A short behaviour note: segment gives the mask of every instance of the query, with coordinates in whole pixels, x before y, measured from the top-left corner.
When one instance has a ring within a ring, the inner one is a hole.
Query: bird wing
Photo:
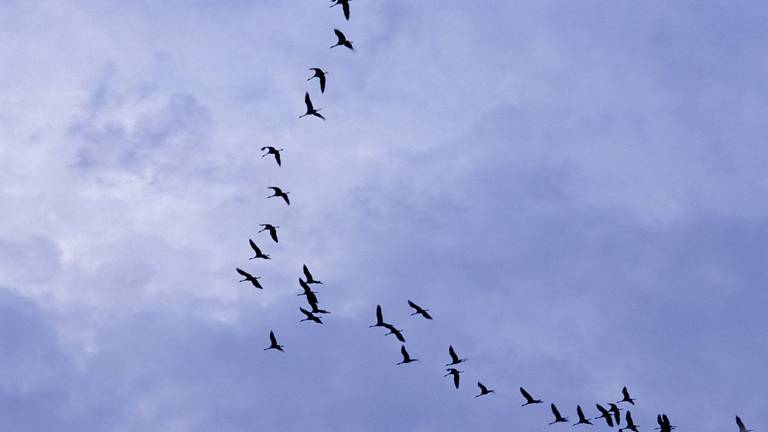
[[[577,414],[580,420],[585,418],[583,417],[585,417],[582,409],[579,404],[578,406],[577,404]]]
[[[334,32],[337,37],[338,38],[340,43],[343,41],[347,40],[346,39],[345,35],[339,30],[338,29],[334,29]]]
[[[607,410],[599,404],[596,404],[596,406],[598,410],[604,416],[610,415],[609,414],[608,410]]]
[[[300,306],[300,311],[305,314],[308,318],[313,318],[313,314],[305,309],[301,307]]]
[[[551,406],[551,410],[557,419],[561,418],[561,416],[556,406],[552,402]]]
[[[287,194],[283,194],[281,195],[284,200],[288,206],[289,204],[290,206],[290,202],[288,197]]]
[[[453,381],[456,389],[460,388],[459,387],[460,379],[460,375],[458,372],[458,371],[453,373]]]
[[[256,254],[261,255],[261,251],[252,239],[249,239],[249,244]]]
[[[479,380],[477,384],[481,391],[481,393],[487,393],[487,387],[480,382],[479,383]]]
[[[418,305],[417,305],[410,300],[408,300],[408,305],[417,311],[419,310],[419,309]]]
[[[320,83],[321,93],[324,93],[325,88],[326,84],[326,78],[324,74],[320,74],[322,75],[319,75],[319,79]]]
[[[320,118],[324,120],[326,120],[326,118],[321,114],[317,112],[314,112],[313,115]]]
[[[626,413],[626,423],[631,426],[632,425],[634,425],[633,419],[632,418],[631,413],[632,412],[628,411]]]
[[[625,401],[631,399],[628,390],[626,386],[624,388],[623,386],[622,393]]]
[[[279,152],[276,152],[275,154],[275,158],[278,165],[279,166],[281,166],[281,157]]]
[[[270,340],[272,345],[274,346],[278,345],[277,342],[276,338],[273,332],[274,331],[270,331]]]
[[[347,21],[350,17],[350,7],[348,2],[343,2],[342,4],[344,15]]]
[[[314,109],[309,95],[308,92],[305,92],[305,99],[304,99],[306,107],[307,107],[307,111],[313,111]]]
[[[313,280],[313,278],[307,266],[304,264],[302,269],[306,279],[309,281]]]
[[[453,348],[451,344],[449,347],[449,354],[452,360],[452,362],[457,362],[459,361],[458,357]]]
[[[422,310],[421,313],[425,318],[431,320],[433,319],[431,315],[425,310]]]
[[[241,275],[247,278],[252,277],[252,275],[243,270],[239,268],[236,268],[236,271]]]
[[[743,423],[742,419],[738,416],[736,416],[736,422],[739,428],[740,432],[745,432],[746,430],[745,424]]]
[[[380,305],[377,305],[376,311],[377,323],[383,323],[383,315],[382,310]]]
[[[533,399],[532,397],[524,388],[520,387],[520,391],[524,398],[528,401],[532,401]]]
[[[392,332],[399,341],[404,343],[405,341],[405,339],[401,332],[397,329],[393,327],[391,329]]]
[[[406,349],[404,345],[402,345],[401,348],[401,353],[403,357],[404,361],[406,361],[410,359],[409,354]]]
[[[277,232],[275,228],[274,227],[269,230],[271,238],[274,240],[272,241],[278,242]]]

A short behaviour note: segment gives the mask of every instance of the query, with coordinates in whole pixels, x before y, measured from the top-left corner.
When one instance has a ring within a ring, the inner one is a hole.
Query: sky
[[[638,401],[632,412],[642,431],[653,430],[657,413],[666,413],[679,431],[734,432],[737,413],[753,430],[766,430],[768,331],[768,199],[768,122],[768,6],[758,1],[523,1],[493,2],[353,0],[349,22],[322,0],[16,1],[0,1],[0,414],[4,429],[16,431],[367,431],[571,430],[569,425],[552,426],[548,403],[521,409],[520,385],[575,419],[576,403],[595,416],[594,404],[619,400],[625,384]],[[302,321],[298,281],[303,263],[325,284],[317,288],[321,306],[331,311],[322,326]],[[398,367],[400,343],[380,329],[369,329],[377,303],[406,337],[408,351],[421,361]],[[466,358],[460,391],[443,375],[449,344]],[[328,119],[301,118],[305,90]],[[263,291],[238,281],[237,266],[262,277]],[[357,49],[333,48],[333,28],[343,29]],[[258,150],[268,144],[285,149],[281,168]],[[313,66],[329,71],[325,95],[309,77]],[[430,309],[434,321],[409,316],[408,299]],[[249,237],[273,257],[271,261],[250,261]],[[266,197],[274,184],[291,192],[291,206]],[[278,245],[258,231],[260,222],[280,225]],[[287,352],[263,351],[273,329]],[[476,399],[478,379],[497,393]]]

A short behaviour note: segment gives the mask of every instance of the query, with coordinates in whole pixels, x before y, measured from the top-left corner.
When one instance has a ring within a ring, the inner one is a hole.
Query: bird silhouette
[[[319,324],[323,324],[323,323],[319,317],[315,316],[312,312],[308,311],[303,308],[300,307],[300,311],[307,317],[299,321],[301,322],[306,321],[312,321]]]
[[[495,390],[490,390],[484,385],[480,382],[478,380],[477,385],[480,390],[480,394],[476,395],[475,396],[475,397],[479,397],[487,395],[491,393],[495,393]]]
[[[573,425],[574,426],[578,425],[583,424],[593,425],[590,420],[586,418],[580,405],[577,405],[577,408],[578,422]]]
[[[398,329],[393,325],[386,323],[385,322],[383,326],[389,330],[389,333],[384,334],[386,335],[393,334],[399,341],[404,343],[405,339],[401,332],[403,331],[399,329]]]
[[[425,318],[429,320],[433,319],[428,312],[428,309],[425,309],[414,303],[410,300],[408,300],[408,305],[416,311],[410,315],[413,316],[419,314],[423,316]]]
[[[621,423],[621,417],[620,413],[621,409],[614,403],[609,403],[609,407],[610,407],[609,411],[613,414],[616,426],[619,426]]]
[[[278,241],[277,228],[279,228],[279,226],[275,226],[270,224],[261,224],[259,225],[263,227],[262,229],[258,231],[260,233],[264,231],[268,231],[270,236],[276,244]]]
[[[258,259],[271,259],[269,255],[264,254],[251,238],[250,240],[249,238],[249,243],[255,254],[255,256],[250,258],[249,259],[249,260]]]
[[[453,382],[456,389],[459,389],[460,381],[460,374],[464,371],[460,371],[454,368],[450,368],[445,370],[448,371],[448,374],[444,375],[444,377],[453,376]]]
[[[271,344],[269,347],[264,349],[264,351],[274,349],[279,351],[284,352],[283,348],[285,347],[283,345],[279,345],[273,331],[270,331],[270,336],[269,334]]]
[[[353,44],[352,46],[352,41],[348,40],[344,34],[339,30],[334,28],[334,32],[337,37],[338,41],[336,44],[331,46],[330,48],[333,48],[337,46],[344,46],[353,51],[354,51]]]
[[[614,425],[612,414],[600,404],[596,404],[596,406],[601,415],[592,419],[597,419],[601,418],[605,419],[609,427],[613,427]]]
[[[332,0],[333,4],[329,7],[333,7],[338,5],[342,5],[343,13],[346,20],[350,20],[350,9],[349,0]]]
[[[324,116],[323,116],[318,112],[322,109],[315,109],[309,95],[306,91],[304,100],[306,107],[306,113],[299,116],[301,118],[306,116],[311,115],[318,117],[324,120],[326,120]]]
[[[267,197],[268,198],[275,197],[279,197],[283,199],[286,203],[288,205],[290,205],[290,201],[288,197],[289,192],[285,192],[280,188],[275,186],[271,186],[267,188],[273,190],[273,194]]]
[[[563,422],[568,422],[569,418],[568,417],[564,417],[562,416],[554,403],[552,403],[551,406],[551,410],[554,416],[555,416],[555,420],[548,425],[551,425]]]
[[[626,426],[622,428],[619,429],[619,432],[623,430],[630,430],[634,432],[638,432],[638,425],[635,424],[632,417],[631,413],[632,412],[628,410],[625,415],[625,420]]]
[[[252,283],[251,284],[255,287],[259,289],[264,289],[261,285],[258,280],[261,277],[256,277],[245,271],[239,268],[236,268],[237,273],[238,273],[244,277],[245,278],[241,280],[238,282],[243,282],[247,281]]]
[[[445,365],[447,366],[451,366],[459,364],[468,360],[469,359],[463,358],[459,358],[452,346],[451,344],[449,347],[449,354],[451,358],[451,362]]]
[[[412,358],[410,356],[404,345],[402,345],[401,348],[401,352],[403,359],[402,361],[397,363],[397,365],[406,364],[418,361],[418,359]]]
[[[677,427],[672,425],[667,415],[662,413],[657,415],[657,422],[660,426],[654,429],[663,432],[670,432]]]
[[[626,402],[632,404],[633,406],[636,399],[631,398],[628,391],[627,387],[625,385],[622,390],[623,399],[617,402],[618,403]]]
[[[522,387],[520,387],[520,391],[524,398],[526,399],[526,403],[521,406],[524,406],[542,403],[542,400],[540,400],[533,398],[531,394]]]
[[[303,272],[306,279],[306,283],[309,284],[323,284],[323,282],[315,279],[314,278],[305,263],[303,266]]]
[[[261,147],[261,151],[266,151],[268,152],[264,154],[263,153],[262,158],[267,156],[271,154],[275,156],[274,157],[278,166],[281,166],[281,159],[280,152],[284,150],[285,149],[276,149],[275,147],[271,146],[263,146],[265,147]]]
[[[317,303],[317,298],[314,291],[312,291],[308,285],[300,278],[299,279],[299,283],[303,290],[304,291],[296,296],[306,296],[309,303]]]
[[[382,310],[380,305],[377,305],[376,310],[376,316],[377,322],[373,325],[369,325],[369,328],[378,327],[384,327],[386,323],[385,322],[384,323]]]
[[[326,84],[326,76],[328,73],[319,68],[310,68],[309,70],[313,71],[314,75],[306,80],[308,81],[314,78],[318,78],[319,80],[320,85],[321,93],[324,93],[324,91]]]
[[[736,422],[739,428],[739,432],[753,432],[753,430],[749,429],[746,428],[744,423],[741,418],[738,415],[735,417],[736,421]]]

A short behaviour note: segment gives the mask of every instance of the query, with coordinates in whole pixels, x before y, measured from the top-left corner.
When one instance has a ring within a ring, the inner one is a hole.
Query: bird
[[[621,409],[614,403],[609,403],[609,407],[610,407],[609,411],[613,414],[616,426],[619,426],[621,423],[621,417],[620,413]]]
[[[258,277],[254,276],[243,270],[239,268],[236,268],[237,273],[238,273],[244,277],[245,278],[241,280],[238,282],[243,282],[247,281],[251,282],[253,286],[259,289],[264,289],[261,285],[258,280],[261,277]]]
[[[321,93],[324,93],[324,91],[326,84],[326,76],[328,73],[319,68],[310,68],[309,70],[313,71],[314,75],[306,80],[308,81],[314,78],[318,78],[319,80],[320,85]]]
[[[386,323],[385,322],[383,326],[389,330],[389,333],[385,334],[385,336],[391,334],[395,335],[395,336],[399,341],[404,343],[405,339],[402,334],[402,330],[398,329],[397,329],[394,325]]]
[[[609,427],[613,427],[614,425],[613,418],[610,412],[601,405],[600,404],[595,404],[598,410],[602,414],[598,417],[594,418],[595,419],[604,418],[606,421]]]
[[[279,351],[284,352],[283,348],[285,347],[283,345],[279,345],[273,331],[270,331],[270,336],[269,334],[271,344],[269,347],[264,349],[264,351],[274,349]]]
[[[741,418],[738,415],[735,417],[736,421],[736,422],[739,428],[739,432],[752,432],[754,431],[746,428],[744,423]]]
[[[288,205],[290,205],[290,201],[288,197],[289,192],[285,192],[280,188],[275,186],[271,186],[267,188],[273,190],[273,195],[268,196],[267,198],[275,197],[279,197],[283,199],[286,203]]]
[[[396,364],[398,365],[405,364],[414,362],[418,361],[418,359],[412,358],[410,356],[404,345],[402,345],[401,348],[401,352],[403,359],[404,360]]]
[[[634,424],[633,417],[632,419],[631,411],[627,411],[625,415],[625,420],[626,426],[622,428],[619,429],[619,432],[623,430],[630,430],[634,432],[638,432],[638,425]]]
[[[555,417],[555,420],[548,425],[552,425],[556,423],[564,422],[568,422],[569,418],[568,417],[564,417],[562,416],[557,408],[553,402],[551,405],[551,410]]]
[[[586,418],[580,405],[577,405],[577,408],[578,422],[573,425],[574,426],[581,424],[585,424],[592,425],[592,424],[590,420]]]
[[[314,108],[308,92],[306,92],[304,101],[306,106],[306,113],[299,116],[301,118],[306,116],[311,115],[318,117],[324,120],[326,120],[324,116],[323,116],[318,112],[321,110],[320,108],[316,109]]]
[[[383,321],[383,317],[382,310],[380,305],[377,305],[376,310],[376,316],[377,322],[373,325],[369,325],[369,328],[376,327],[381,327],[385,326],[386,323]]]
[[[624,398],[616,403],[627,402],[631,404],[634,405],[634,401],[637,399],[632,399],[629,394],[628,390],[626,386],[624,386],[622,390],[623,397]]]
[[[330,48],[333,48],[337,46],[344,46],[353,51],[354,51],[353,44],[352,46],[352,41],[348,40],[344,34],[339,30],[334,28],[334,32],[337,37],[338,41],[336,44],[331,46]]]
[[[307,296],[307,299],[311,306],[312,302],[317,303],[317,298],[315,295],[316,293],[310,289],[310,288],[300,277],[299,279],[299,283],[303,290],[304,291],[296,296]]]
[[[259,232],[268,231],[270,236],[276,244],[278,241],[277,228],[279,228],[279,226],[275,226],[270,224],[260,224],[263,228],[257,232]]]
[[[528,391],[527,391],[522,387],[520,387],[520,391],[524,398],[526,399],[526,403],[521,406],[525,406],[533,404],[543,403],[542,402],[542,400],[534,399]]]
[[[264,254],[251,238],[250,240],[249,238],[249,243],[255,254],[255,256],[248,259],[250,260],[257,259],[257,258],[266,259],[271,259],[269,255]]]
[[[414,303],[410,300],[408,300],[408,305],[416,311],[410,315],[413,316],[419,314],[423,316],[425,318],[429,320],[433,319],[428,312],[428,309],[425,309]]]
[[[306,279],[306,283],[309,284],[323,284],[323,282],[315,279],[314,278],[305,263],[303,266],[303,272]]]
[[[670,421],[666,414],[658,414],[657,417],[657,422],[660,426],[654,429],[656,430],[660,430],[662,432],[671,432],[674,428],[675,430],[676,426],[671,425]]]
[[[329,7],[333,7],[337,5],[342,5],[343,13],[347,21],[348,20],[350,19],[350,11],[349,0],[332,0],[334,3]]]
[[[268,152],[264,154],[263,153],[262,158],[267,156],[271,154],[273,154],[275,159],[278,166],[281,166],[281,159],[280,152],[284,150],[285,149],[276,149],[275,147],[271,146],[263,146],[265,147],[261,147],[261,151],[266,151]]]
[[[476,397],[480,397],[491,393],[495,393],[495,390],[490,390],[484,385],[479,381],[476,383],[480,390],[480,394],[474,396]]]
[[[449,347],[449,354],[451,358],[451,363],[447,364],[446,365],[446,366],[450,366],[459,364],[468,360],[468,359],[464,358],[460,359],[453,348],[451,344]]]
[[[454,368],[450,368],[445,370],[449,372],[443,377],[447,377],[451,375],[453,376],[453,382],[456,389],[459,389],[460,381],[460,377],[459,375],[464,371],[460,371]]]
[[[306,321],[312,321],[319,324],[323,324],[323,323],[319,317],[315,316],[312,312],[308,311],[303,308],[300,307],[300,311],[307,317],[299,321],[301,322]]]

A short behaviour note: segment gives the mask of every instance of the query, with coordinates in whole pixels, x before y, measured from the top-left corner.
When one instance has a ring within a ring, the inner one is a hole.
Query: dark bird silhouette
[[[657,415],[657,422],[660,426],[654,429],[663,432],[670,432],[677,427],[672,425],[667,415],[662,413]]]
[[[249,260],[258,259],[271,259],[269,255],[264,254],[251,238],[250,240],[249,238],[249,243],[255,254],[255,256],[250,258],[249,259]]]
[[[286,203],[287,205],[291,205],[289,200],[288,195],[291,192],[285,192],[280,188],[275,186],[271,186],[267,188],[273,190],[273,195],[268,196],[267,198],[275,197],[279,197],[283,199]]]
[[[460,371],[454,368],[450,368],[445,370],[448,371],[448,374],[444,375],[444,377],[453,376],[453,382],[456,389],[459,389],[460,381],[460,374],[464,371]]]
[[[477,385],[480,390],[480,394],[474,396],[476,397],[480,397],[491,393],[495,393],[495,390],[490,390],[484,385],[480,382],[478,380]]]
[[[618,403],[626,402],[632,404],[633,406],[636,399],[631,398],[628,391],[627,387],[626,386],[622,388],[623,399],[617,402]]]
[[[393,334],[400,342],[404,343],[405,339],[402,334],[402,330],[395,328],[395,326],[391,324],[385,323],[384,322],[384,327],[388,329],[389,331],[390,332],[385,335]]]
[[[410,300],[408,300],[408,305],[416,311],[410,315],[413,316],[419,314],[423,316],[425,318],[430,320],[434,319],[428,314],[428,309],[425,309],[414,303]]]
[[[619,432],[623,430],[630,430],[634,432],[639,432],[637,428],[639,426],[635,424],[632,417],[631,412],[632,411],[627,411],[625,415],[625,420],[626,426],[622,428],[619,429]]]
[[[542,400],[540,400],[533,398],[531,394],[522,387],[520,387],[520,391],[523,396],[526,399],[526,403],[521,406],[524,406],[542,403]]]
[[[350,19],[350,9],[349,0],[331,0],[335,2],[329,7],[333,7],[338,5],[342,5],[343,13],[345,17],[346,21]]]
[[[738,415],[735,417],[736,421],[736,422],[739,428],[739,432],[753,432],[753,430],[749,429],[746,428],[744,423],[741,418]]]
[[[348,40],[344,34],[339,30],[334,28],[334,32],[337,37],[338,41],[336,44],[331,46],[330,48],[333,48],[337,46],[344,46],[353,51],[354,51],[353,44],[352,46],[352,41]]]
[[[313,71],[314,75],[306,80],[308,81],[314,78],[318,78],[319,80],[320,85],[321,93],[324,93],[324,91],[326,84],[326,76],[328,73],[319,68],[310,68],[309,70]]]
[[[621,409],[614,403],[609,403],[609,407],[610,407],[609,411],[613,414],[616,426],[619,426],[621,423],[621,417],[620,413]]]
[[[459,358],[452,346],[451,344],[449,347],[449,354],[451,358],[451,363],[445,365],[447,366],[451,366],[459,364],[468,360],[469,359],[463,358]]]
[[[386,324],[383,320],[383,315],[382,310],[380,305],[377,305],[376,310],[376,316],[377,322],[373,325],[369,325],[369,328],[376,327],[382,327]]]
[[[261,148],[261,152],[266,150],[268,152],[264,154],[263,153],[262,158],[267,156],[271,154],[275,156],[274,157],[278,166],[281,166],[281,159],[280,152],[284,150],[285,149],[276,149],[275,147],[271,146],[265,146]]]
[[[401,348],[401,352],[403,359],[404,360],[398,363],[396,364],[398,365],[405,364],[418,361],[418,359],[412,358],[411,358],[404,345],[402,345]]]
[[[308,285],[300,278],[299,279],[299,283],[303,290],[304,291],[296,296],[306,296],[309,303],[317,303],[317,298],[314,291],[312,291]]]
[[[308,311],[303,308],[300,307],[300,311],[307,317],[299,321],[301,322],[306,321],[312,321],[319,324],[323,324],[323,323],[319,317],[315,316],[312,312]]]
[[[236,268],[237,273],[238,273],[245,278],[241,280],[238,282],[243,282],[247,281],[252,283],[253,286],[259,289],[264,289],[261,285],[258,280],[261,277],[256,277],[243,270],[239,268]]]
[[[551,425],[563,422],[568,422],[569,418],[568,417],[564,417],[562,416],[557,408],[553,402],[551,405],[551,410],[554,416],[555,416],[555,420],[548,425]]]
[[[270,331],[270,336],[269,334],[271,344],[269,347],[264,349],[265,351],[273,349],[283,352],[284,352],[283,348],[285,347],[283,345],[279,345],[273,331]]]
[[[614,425],[613,418],[610,412],[601,405],[599,404],[595,404],[598,410],[601,414],[599,417],[593,418],[596,419],[602,418],[605,419],[609,427],[613,427]]]
[[[578,425],[583,424],[593,425],[590,420],[586,418],[580,405],[577,405],[577,408],[578,422],[573,425],[574,426]]]
[[[279,228],[279,226],[275,226],[270,224],[260,224],[263,228],[257,232],[259,232],[268,231],[270,236],[276,244],[278,241],[277,228]]]
[[[303,272],[306,279],[306,283],[309,284],[323,284],[323,282],[315,279],[314,278],[306,265],[304,263],[303,268]]]
[[[306,107],[306,113],[299,116],[301,118],[306,116],[311,115],[318,117],[324,120],[326,120],[324,116],[323,116],[318,112],[322,109],[315,109],[309,95],[306,91],[304,100]]]

